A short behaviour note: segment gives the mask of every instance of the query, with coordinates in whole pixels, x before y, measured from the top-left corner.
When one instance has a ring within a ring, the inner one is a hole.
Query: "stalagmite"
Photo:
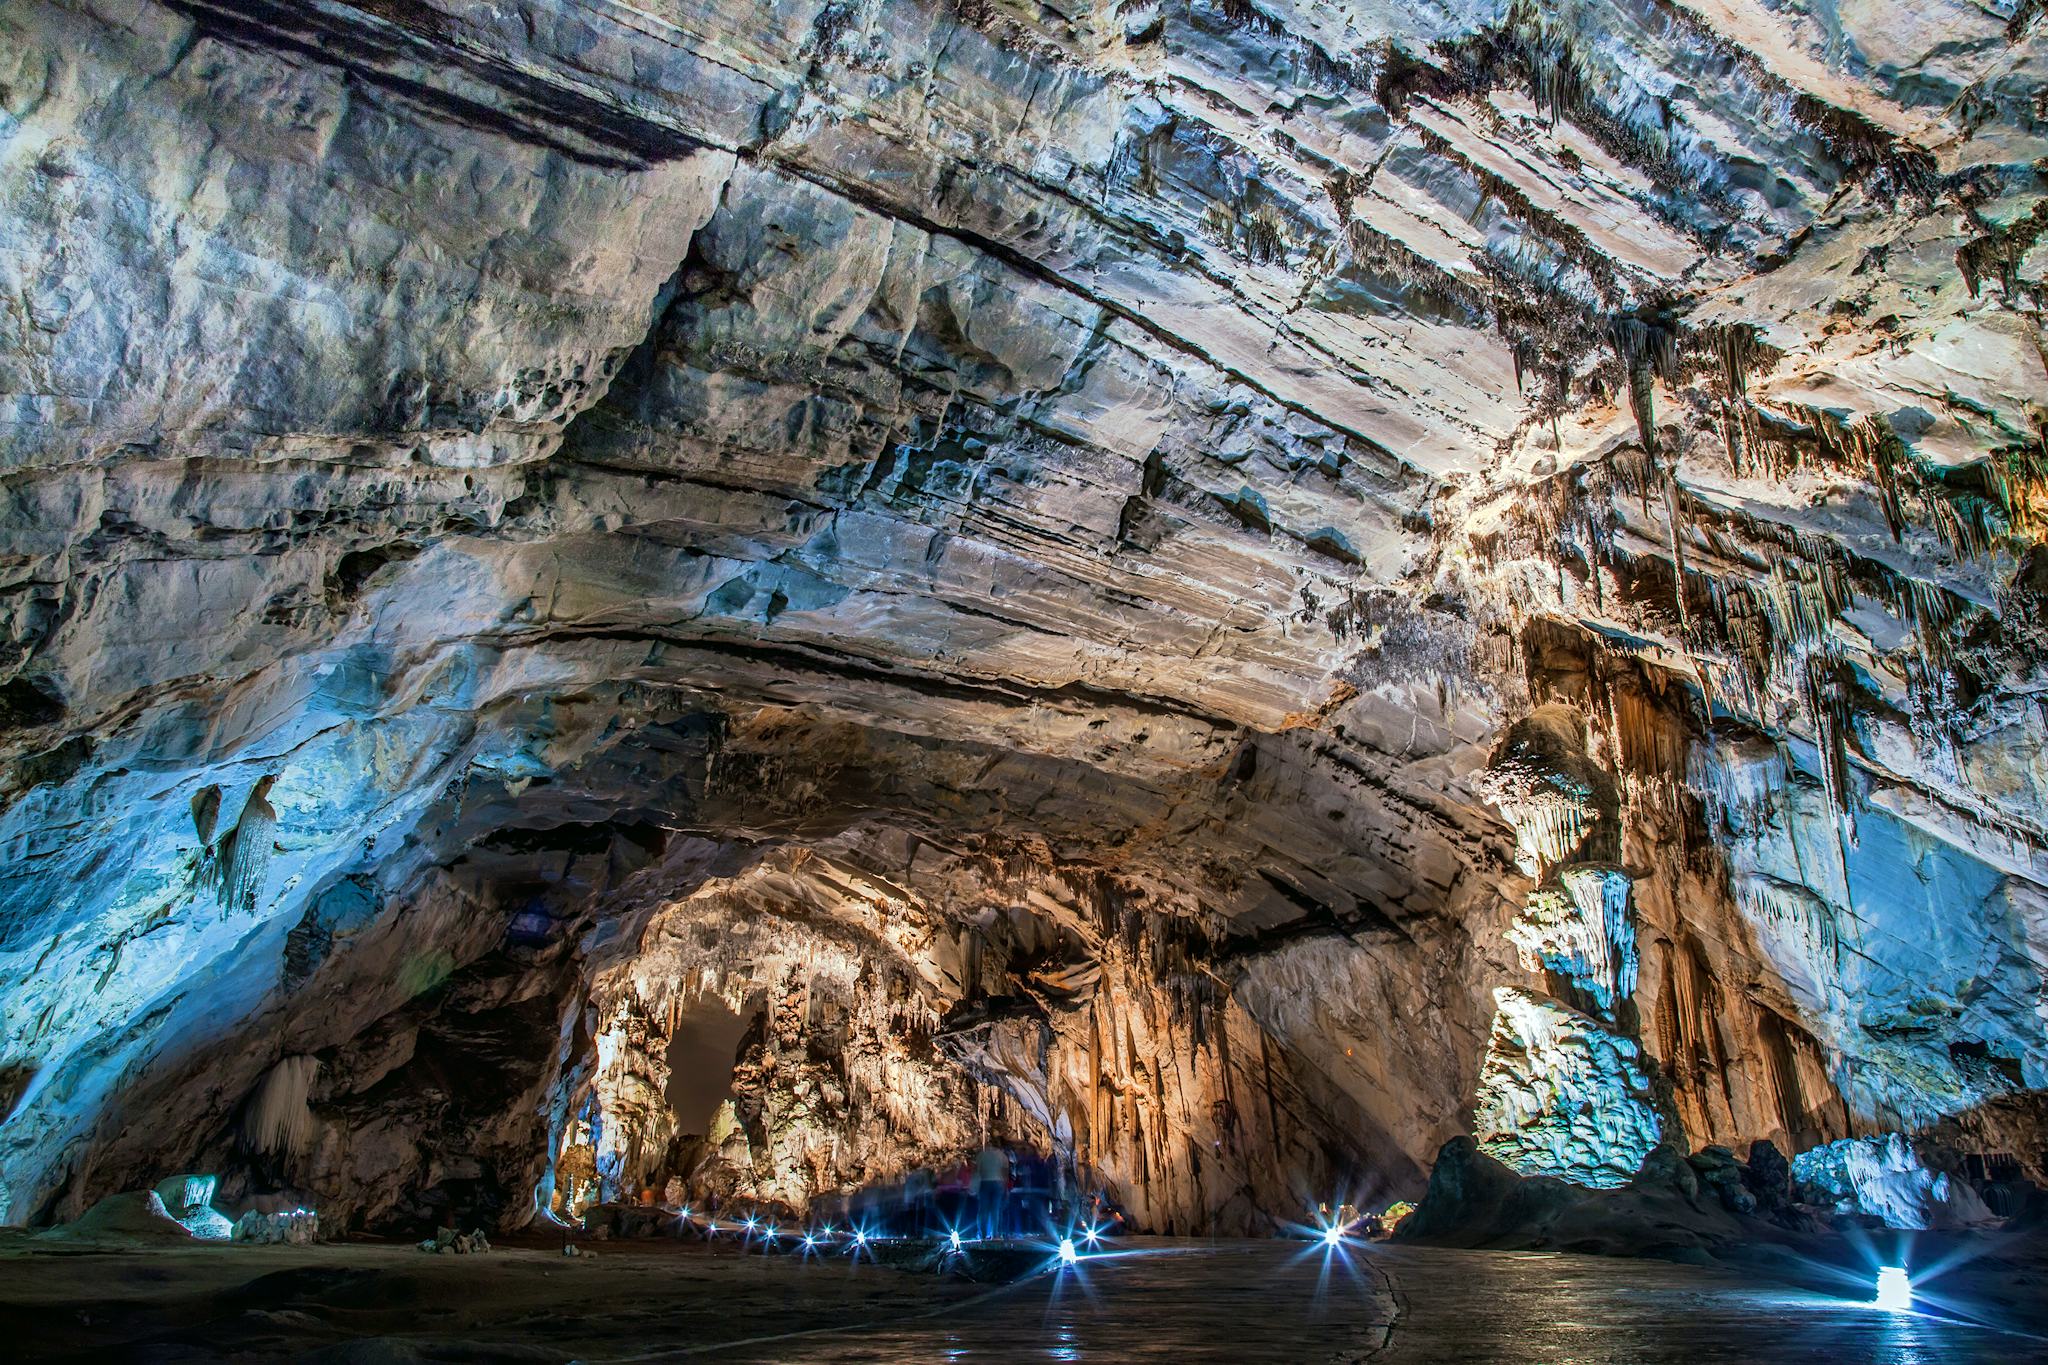
[[[1481,1147],[1519,1172],[1560,1176],[1596,1188],[1626,1184],[1659,1139],[1662,1125],[1655,1111],[1637,1045],[1561,1005],[1509,986],[1494,991],[1497,1010],[1481,1069],[1475,1123]]]

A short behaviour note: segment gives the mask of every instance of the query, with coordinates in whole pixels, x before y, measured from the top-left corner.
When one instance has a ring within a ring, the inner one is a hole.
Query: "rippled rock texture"
[[[1419,1192],[1429,1156],[1481,1116],[1533,1170],[1629,1164],[1555,1128],[1524,1022],[1627,1075],[1588,1131],[1699,1146],[1907,1129],[2040,1168],[2048,916],[2043,302],[2048,44],[2031,1],[1609,0],[958,2],[22,0],[0,14],[0,1016],[0,1216],[40,1223],[183,1170],[220,1171],[223,1209],[264,1194],[317,1205],[328,1227],[520,1223],[565,1186],[657,1187],[689,1158],[739,1192],[796,1201],[1003,1140],[1046,1145],[1155,1229],[1245,1231],[1349,1191],[1362,1203]],[[756,1011],[726,1128],[692,1145],[663,1102],[668,1034],[707,996]]]

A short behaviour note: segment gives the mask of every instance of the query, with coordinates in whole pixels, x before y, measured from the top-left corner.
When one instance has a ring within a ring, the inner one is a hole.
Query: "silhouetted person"
[[[991,1146],[982,1149],[976,1163],[977,1187],[977,1208],[983,1236],[994,1237],[1002,1234],[1009,1172],[1009,1156],[1003,1149]]]

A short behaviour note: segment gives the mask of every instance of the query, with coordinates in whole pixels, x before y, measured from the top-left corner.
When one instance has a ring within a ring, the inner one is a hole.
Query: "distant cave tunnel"
[[[681,1135],[707,1135],[721,1105],[733,1096],[734,1072],[741,1043],[763,1008],[760,1000],[744,1001],[736,1011],[717,998],[708,998],[672,1020],[664,1061],[671,1077],[663,1095]]]
[[[1267,1232],[1321,1204],[1414,1196],[1430,1152],[1456,1118],[1458,1071],[1388,1047],[1381,1033],[1397,996],[1421,1005],[1430,968],[1410,932],[1380,921],[1338,938],[1246,926],[1297,921],[1313,868],[1246,878],[1233,864],[1275,856],[1263,830],[1213,831],[1199,867],[1147,827],[1188,779],[1185,760],[1107,783],[1065,759],[769,711],[732,715],[682,706],[606,730],[544,780],[475,774],[447,789],[397,858],[333,876],[292,929],[257,1021],[226,1048],[214,1040],[159,1056],[114,1105],[82,1165],[42,1196],[49,1217],[175,1162],[220,1173],[222,1197],[317,1205],[332,1228],[412,1235],[443,1226],[513,1227],[602,1205],[683,1194],[797,1209],[1005,1147],[1057,1162],[1062,1188],[1109,1196],[1136,1227],[1185,1232]],[[121,1117],[157,1105],[191,1110],[183,1153]],[[1284,746],[1231,780],[1289,784],[1317,778]],[[1099,851],[1106,832],[1127,844],[1113,871]],[[1441,1012],[1414,1015],[1418,1031],[1447,1026]],[[1028,832],[1006,811],[1038,808]],[[1334,1001],[1305,990],[1339,984]]]
[[[1610,735],[1587,728],[1594,671],[1543,636],[1553,697],[1500,739],[1487,778],[1515,841],[1388,796],[1326,742],[1298,733],[1251,737],[1192,714],[1061,708],[975,694],[908,698],[886,680],[790,703],[788,680],[704,693],[605,681],[570,696],[513,696],[460,738],[435,793],[398,836],[340,841],[308,778],[260,761],[214,774],[186,817],[214,847],[185,865],[216,902],[236,860],[219,830],[268,838],[271,865],[234,874],[276,881],[288,859],[314,874],[298,915],[244,934],[211,970],[248,1021],[225,1036],[205,994],[94,1041],[63,1075],[25,1078],[14,1141],[50,1134],[15,1217],[58,1221],[174,1167],[217,1172],[226,1204],[319,1207],[328,1227],[387,1235],[581,1221],[594,1208],[707,1200],[799,1211],[951,1168],[992,1146],[1045,1155],[1066,1194],[1112,1200],[1134,1228],[1189,1234],[1275,1233],[1336,1207],[1380,1208],[1421,1195],[1433,1154],[1470,1125],[1503,1157],[1596,1184],[1623,1183],[1661,1133],[1750,1134],[1799,1145],[1848,1135],[1852,1121],[1789,977],[1782,999],[1728,1001],[1722,984],[1755,949],[1703,934],[1682,908],[1695,864],[1631,885],[1632,872],[1698,840],[1706,807],[1642,801],[1619,832],[1618,802],[1682,720],[1625,668],[1605,676]],[[87,1130],[62,1095],[126,1066]],[[1536,888],[1516,917],[1493,927],[1510,858]],[[1655,1052],[1638,1073],[1607,1058],[1639,1027]],[[1988,1048],[1943,1054],[1994,1079],[2015,1065]],[[1970,1141],[2003,1149],[2029,1122],[2022,1112]],[[1492,985],[1531,972],[1547,994]]]
[[[1289,1045],[1219,983],[1215,948],[1094,869],[941,857],[887,825],[858,828],[820,845],[777,848],[652,914],[635,955],[594,978],[588,1009],[595,1021],[587,1070],[570,1082],[550,1210],[568,1217],[593,1200],[744,1201],[789,1211],[957,1165],[988,1146],[1043,1154],[1058,1165],[1061,1188],[1111,1193],[1136,1226],[1184,1232],[1274,1230],[1274,1210],[1311,1209],[1334,1189],[1383,1202],[1414,1190],[1420,1163],[1386,1136],[1366,1107],[1320,1073],[1321,1057]],[[687,1078],[706,1123],[695,1128],[673,1099]],[[932,891],[910,891],[899,857],[938,881]],[[693,1036],[707,1018],[724,1025],[708,1048]]]

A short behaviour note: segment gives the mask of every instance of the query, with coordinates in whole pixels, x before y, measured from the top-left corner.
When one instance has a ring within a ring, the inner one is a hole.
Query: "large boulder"
[[[1734,1213],[1748,1215],[1756,1212],[1759,1202],[1749,1188],[1746,1169],[1732,1151],[1724,1146],[1710,1145],[1688,1159],[1688,1163],[1695,1174],[1699,1185],[1712,1193],[1724,1208]]]
[[[1630,1189],[1640,1191],[1666,1191],[1675,1193],[1689,1204],[1697,1203],[1700,1182],[1697,1174],[1681,1148],[1667,1142],[1658,1144],[1647,1152],[1629,1185]]]
[[[1393,1240],[1441,1245],[1474,1246],[1515,1235],[1581,1196],[1577,1189],[1550,1177],[1524,1177],[1485,1152],[1470,1135],[1461,1135],[1448,1141],[1439,1151],[1423,1201],[1396,1229]]]
[[[1393,1232],[1391,1240],[1447,1246],[1561,1250],[1589,1254],[1629,1256],[1648,1255],[1696,1262],[1762,1243],[1787,1244],[1793,1230],[1754,1215],[1754,1200],[1743,1183],[1745,1168],[1725,1149],[1709,1149],[1692,1159],[1672,1143],[1653,1146],[1627,1185],[1609,1189],[1589,1188],[1549,1177],[1524,1177],[1488,1154],[1471,1137],[1459,1137],[1442,1147],[1422,1205]]]
[[[40,1238],[49,1240],[118,1243],[178,1243],[192,1241],[192,1234],[169,1213],[161,1197],[154,1191],[127,1191],[108,1196],[100,1201],[78,1219],[39,1234]]]
[[[1760,1139],[1752,1142],[1745,1174],[1745,1181],[1760,1210],[1769,1213],[1777,1213],[1788,1209],[1792,1201],[1790,1163],[1772,1142]]]

